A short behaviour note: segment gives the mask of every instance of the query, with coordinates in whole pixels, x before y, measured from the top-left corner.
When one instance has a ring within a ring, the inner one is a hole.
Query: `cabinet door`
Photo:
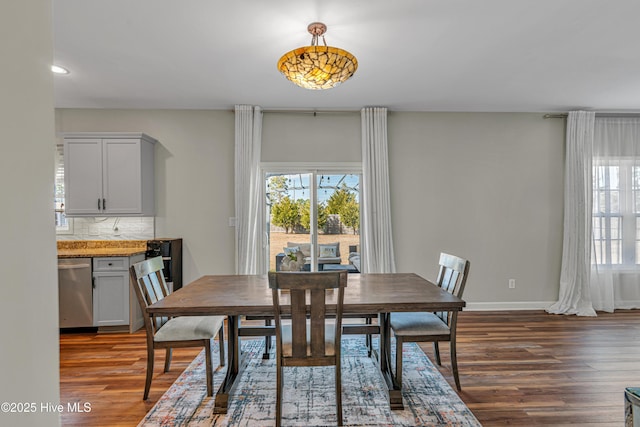
[[[94,326],[109,326],[128,325],[130,308],[129,303],[129,274],[125,271],[115,271],[111,272],[104,272],[94,273],[94,279],[95,287],[93,295],[94,321]]]
[[[97,215],[101,213],[99,204],[102,197],[102,141],[98,139],[75,139],[69,141],[65,140],[64,145],[65,179],[65,191],[66,211],[67,215]]]
[[[104,139],[103,144],[102,163],[103,167],[102,176],[104,204],[104,215],[121,215],[142,214],[142,208],[141,144],[138,139],[136,139]]]

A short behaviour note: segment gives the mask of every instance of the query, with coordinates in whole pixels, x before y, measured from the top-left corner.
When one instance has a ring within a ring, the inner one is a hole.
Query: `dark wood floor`
[[[460,317],[458,347],[460,376],[463,390],[459,395],[484,426],[623,426],[623,393],[626,386],[640,386],[640,311],[619,311],[614,314],[600,313],[597,318],[549,315],[541,311],[463,312]],[[149,400],[142,402],[146,355],[144,333],[134,334],[62,334],[60,348],[61,402],[90,402],[91,413],[63,413],[62,424],[68,426],[135,426],[197,354],[198,350],[175,349],[171,372],[162,373],[163,354],[157,355],[155,373]],[[441,344],[443,363],[441,371],[451,385],[447,344]],[[432,347],[428,344],[424,346],[426,354],[432,357]]]

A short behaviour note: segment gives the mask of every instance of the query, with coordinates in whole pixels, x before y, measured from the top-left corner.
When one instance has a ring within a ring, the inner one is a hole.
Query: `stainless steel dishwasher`
[[[63,258],[58,260],[59,298],[59,328],[93,327],[93,299],[92,262],[92,258]]]

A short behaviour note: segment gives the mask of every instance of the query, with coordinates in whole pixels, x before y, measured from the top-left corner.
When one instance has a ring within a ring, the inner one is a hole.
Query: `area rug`
[[[403,352],[403,393],[404,411],[390,410],[385,389],[386,385],[378,372],[373,360],[367,357],[364,337],[356,336],[342,339],[343,422],[346,426],[480,426],[479,422],[416,344],[405,344]],[[193,427],[216,426],[237,426],[258,427],[275,425],[276,371],[273,356],[268,360],[261,359],[265,341],[256,339],[242,341],[243,352],[247,353],[248,362],[231,397],[227,414],[213,414],[214,399],[206,396],[204,352],[199,355],[161,398],[138,426],[186,426]],[[336,426],[334,367],[315,367],[311,368],[284,368],[283,426]],[[218,367],[214,374],[214,390],[218,388],[225,374],[225,368]],[[213,361],[219,360],[214,353]]]

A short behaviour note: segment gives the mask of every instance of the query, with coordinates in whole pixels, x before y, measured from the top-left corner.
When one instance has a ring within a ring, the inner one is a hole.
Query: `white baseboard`
[[[468,302],[463,311],[499,311],[522,310],[544,310],[556,302],[554,301],[533,301],[529,302]]]

